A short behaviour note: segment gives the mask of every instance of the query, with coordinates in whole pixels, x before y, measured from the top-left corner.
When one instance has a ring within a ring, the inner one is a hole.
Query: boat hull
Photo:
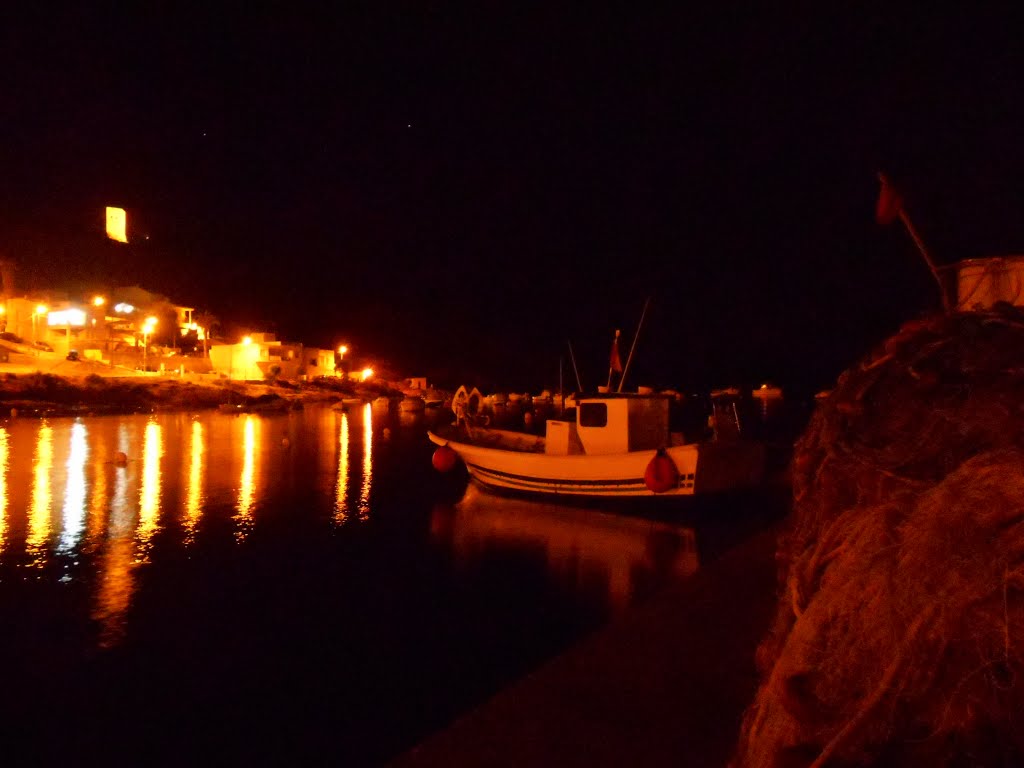
[[[666,451],[679,472],[679,484],[663,493],[655,493],[647,487],[644,473],[657,451],[651,450],[605,455],[561,455],[490,448],[463,442],[445,435],[428,432],[433,443],[450,446],[464,463],[471,478],[480,485],[491,490],[527,494],[589,498],[678,497],[751,487],[761,481],[764,464],[764,450],[754,443],[716,446],[688,445],[669,447]]]

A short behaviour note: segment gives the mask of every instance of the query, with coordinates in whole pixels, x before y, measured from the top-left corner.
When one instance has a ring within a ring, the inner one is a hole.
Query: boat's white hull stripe
[[[643,478],[629,479],[606,479],[574,480],[537,478],[509,473],[467,462],[466,466],[472,476],[486,486],[546,492],[556,494],[615,496],[620,495],[657,495],[648,489]],[[661,495],[689,495],[693,493],[693,482],[684,480],[679,487]]]

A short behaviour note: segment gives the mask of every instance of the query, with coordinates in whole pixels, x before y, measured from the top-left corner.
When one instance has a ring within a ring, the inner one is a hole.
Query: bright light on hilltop
[[[109,238],[119,242],[126,243],[128,242],[126,234],[126,213],[124,209],[116,207],[106,207],[106,233]]]
[[[366,381],[374,375],[374,371],[370,368],[366,368],[361,371],[361,381]]]

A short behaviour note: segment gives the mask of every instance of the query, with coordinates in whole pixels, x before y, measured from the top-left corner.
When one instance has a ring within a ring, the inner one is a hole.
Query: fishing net
[[[793,465],[794,509],[777,551],[781,597],[774,625],[757,652],[762,684],[746,714],[733,763],[735,767],[880,765],[911,766],[1024,765],[1024,312],[1008,305],[987,311],[931,317],[909,323],[860,364],[843,374],[795,446]]]

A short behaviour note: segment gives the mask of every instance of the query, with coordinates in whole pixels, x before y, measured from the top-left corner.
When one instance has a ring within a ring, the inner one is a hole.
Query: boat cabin
[[[596,455],[616,454],[644,450],[653,450],[670,445],[669,422],[669,407],[672,396],[649,394],[628,394],[624,393],[577,397],[575,421],[550,420],[546,422],[545,453],[559,455],[579,454]]]

